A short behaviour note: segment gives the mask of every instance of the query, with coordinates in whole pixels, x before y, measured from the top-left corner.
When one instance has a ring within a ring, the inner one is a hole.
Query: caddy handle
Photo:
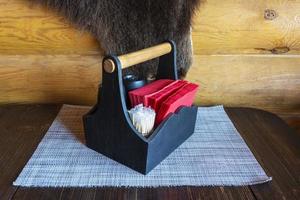
[[[161,56],[169,53],[172,51],[172,47],[170,43],[166,42],[164,43],[147,48],[137,51],[119,56],[117,57],[119,60],[121,64],[122,69],[124,69],[134,65],[139,64],[144,62]],[[104,70],[108,73],[113,73],[116,67],[115,68],[115,63],[110,59],[106,59],[104,62]]]

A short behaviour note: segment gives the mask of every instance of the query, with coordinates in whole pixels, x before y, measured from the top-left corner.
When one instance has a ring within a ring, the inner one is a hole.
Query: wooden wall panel
[[[201,87],[198,93],[196,103],[199,105],[206,105],[223,104],[233,106],[248,106],[260,108],[282,114],[295,111],[300,109],[300,59],[296,56],[271,56],[233,55],[218,55],[216,56],[206,55],[195,56],[195,61],[186,79],[199,83]],[[84,104],[94,104],[96,100],[97,85],[101,82],[101,65],[99,61],[102,57],[96,56],[62,55],[49,56],[35,55],[21,56],[5,55],[0,57],[0,65],[1,89],[0,102],[5,103],[13,102],[22,103],[42,102],[47,103],[57,102],[61,103]]]
[[[260,54],[271,54],[272,52],[294,54],[299,54],[300,50],[300,0],[249,0],[245,1],[235,0],[206,0],[195,17],[193,27],[193,41],[195,54],[239,54],[243,53]],[[90,53],[94,53],[100,50],[99,46],[93,38],[88,34],[75,29],[62,17],[57,16],[55,12],[47,10],[38,6],[30,5],[27,0],[0,0],[0,54],[13,54],[56,53],[63,54],[70,53],[72,54],[81,53],[85,54]],[[267,20],[263,17],[267,9],[276,11],[277,17],[272,20]]]
[[[197,97],[197,103],[202,105],[223,104],[230,106],[248,106],[261,108],[282,114],[300,110],[300,70],[300,0],[251,0],[247,1],[233,0],[206,0],[195,17],[192,32],[194,55],[194,63],[186,79],[201,83],[201,89]],[[96,98],[97,86],[101,78],[100,70],[103,51],[100,46],[90,34],[75,28],[62,17],[53,12],[37,6],[29,5],[28,0],[0,0],[0,103],[58,103],[93,104]],[[273,19],[265,19],[266,10],[277,16]]]
[[[62,17],[58,16],[55,12],[49,11],[42,7],[30,5],[27,0],[0,0],[0,54],[10,54],[14,55],[19,54],[89,54],[103,53],[99,45],[91,35],[85,32],[75,28]]]
[[[59,103],[82,104],[91,104],[95,102],[96,98],[97,88],[101,78],[101,56],[61,55],[0,55],[0,103]]]
[[[200,84],[200,89],[198,93],[196,103],[199,105],[208,105],[223,104],[233,106],[239,106],[254,107],[268,110],[280,114],[293,112],[300,109],[300,57],[296,56],[270,56],[248,55],[196,55],[193,66],[188,74],[187,79]]]
[[[195,54],[239,54],[243,53],[252,54],[270,54],[274,53],[299,54],[300,50],[300,0],[244,0],[207,0],[202,6],[194,19],[193,30],[193,41]],[[270,14],[275,13],[276,17],[273,19],[264,16],[268,13]]]

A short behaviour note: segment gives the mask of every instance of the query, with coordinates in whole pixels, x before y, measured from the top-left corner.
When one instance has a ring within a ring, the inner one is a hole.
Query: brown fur
[[[29,1],[45,5],[50,8],[57,10],[69,19],[73,23],[79,27],[89,31],[94,34],[107,54],[114,54],[119,55],[137,50],[157,44],[167,39],[171,39],[175,41],[177,45],[177,67],[180,74],[184,76],[191,64],[191,57],[192,55],[190,35],[191,18],[200,0],[29,0]],[[135,72],[144,77],[148,77],[155,74],[155,61],[144,64],[144,67],[132,68],[131,72]]]

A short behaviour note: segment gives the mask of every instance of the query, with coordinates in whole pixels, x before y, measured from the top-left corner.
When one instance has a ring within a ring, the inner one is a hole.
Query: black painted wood
[[[103,69],[102,87],[99,91],[98,100],[97,104],[92,109],[92,110],[83,117],[86,141],[88,147],[143,174],[147,174],[164,159],[179,146],[189,137],[193,134],[197,112],[197,107],[185,107],[179,108],[177,112],[168,116],[154,131],[149,138],[143,137],[134,127],[128,115],[125,90],[123,83],[122,72],[122,68],[121,64],[116,56],[108,56],[104,58],[103,63],[106,59],[110,59],[116,64],[116,70],[112,73],[108,73]],[[174,42],[169,41],[172,47],[172,51],[168,54],[161,56],[159,60],[157,75],[160,79],[178,79],[176,64],[176,48]]]

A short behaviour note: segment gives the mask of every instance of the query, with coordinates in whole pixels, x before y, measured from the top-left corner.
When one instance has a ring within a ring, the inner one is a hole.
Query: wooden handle
[[[130,66],[138,64],[166,54],[171,52],[172,48],[171,44],[167,42],[152,47],[143,49],[138,51],[123,55],[119,56],[118,57],[119,60],[123,69],[130,67]],[[115,69],[115,65],[112,60],[107,59],[104,63],[104,70],[108,73],[112,73]]]

